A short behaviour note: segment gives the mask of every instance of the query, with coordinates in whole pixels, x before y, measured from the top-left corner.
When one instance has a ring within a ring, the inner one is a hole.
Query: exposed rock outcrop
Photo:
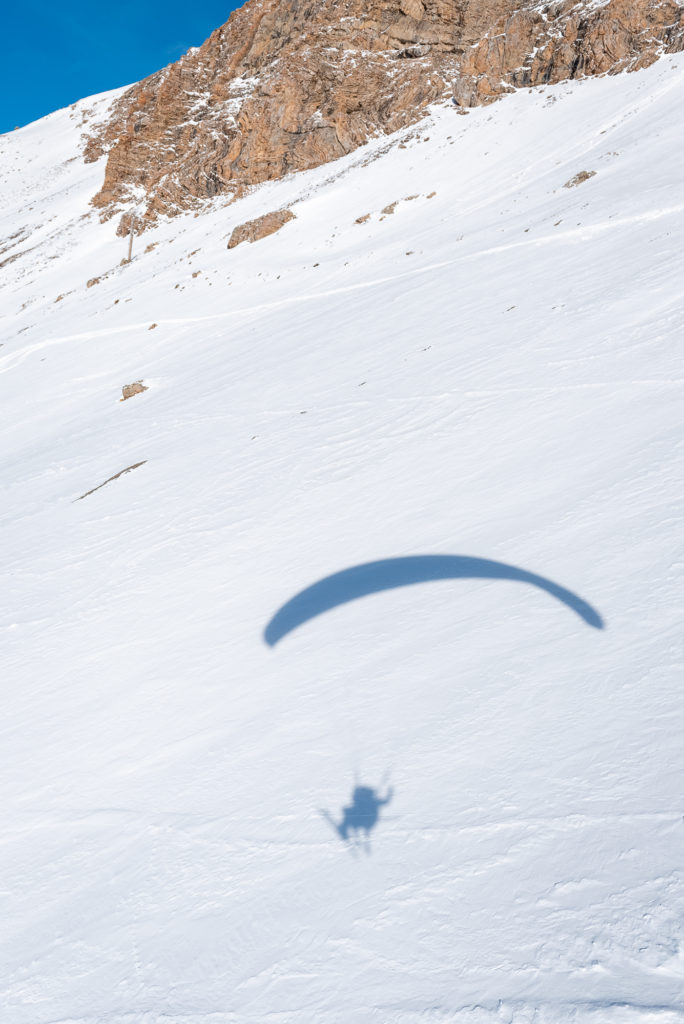
[[[248,186],[340,157],[379,133],[394,131],[418,120],[432,102],[453,99],[462,108],[488,102],[513,88],[644,67],[662,53],[684,48],[683,5],[674,0],[426,0],[250,0],[198,49],[129,89],[116,104],[108,121],[97,128],[86,144],[87,161],[108,153],[104,185],[93,201],[105,217],[128,212],[143,199],[143,225],[163,213],[173,213],[217,195],[238,196]],[[119,233],[127,232],[126,217],[119,223]]]
[[[288,222],[296,217],[289,208],[271,212],[237,226],[233,231],[227,245],[228,250],[245,241],[254,242],[276,232]]]
[[[124,385],[122,388],[122,397],[119,401],[124,401],[149,389],[140,379],[128,385]]]
[[[648,66],[662,53],[682,49],[684,45],[684,6],[672,0],[585,0],[585,2],[519,5],[498,29],[492,29],[467,55],[462,63],[455,89],[456,98],[465,105],[476,105],[497,96],[508,87],[518,87],[551,83],[583,76],[634,70]]]
[[[584,170],[584,171],[579,172],[566,182],[563,187],[568,188],[576,187],[596,175],[597,171],[588,171]]]

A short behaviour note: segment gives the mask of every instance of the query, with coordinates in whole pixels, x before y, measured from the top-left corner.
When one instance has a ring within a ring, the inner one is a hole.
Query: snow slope
[[[133,263],[119,266],[127,245],[87,210],[104,170],[77,159],[84,122],[103,114],[111,95],[90,100],[0,139],[2,306],[0,364],[2,435],[2,832],[0,836],[0,1020],[13,1024],[343,1024],[557,1024],[670,1024],[684,1021],[682,511],[683,144],[684,58],[678,55],[637,74],[523,92],[465,116],[440,108],[420,128],[377,141],[338,163],[262,187],[240,202],[168,222],[137,241]],[[540,575],[592,605],[605,627],[596,629],[551,592],[505,577],[430,580],[367,595],[310,618],[270,647],[263,632],[279,608],[307,586],[363,562],[436,554],[488,559]],[[338,823],[356,782],[390,798],[366,841],[343,843],[322,812]],[[226,250],[235,224],[288,204],[298,218],[268,239]],[[120,388],[139,378],[150,390],[122,403]],[[573,189],[562,185],[583,169],[597,173]]]

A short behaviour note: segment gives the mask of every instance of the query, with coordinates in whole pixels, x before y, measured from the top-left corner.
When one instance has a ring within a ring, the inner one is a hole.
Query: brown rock
[[[123,401],[128,399],[149,389],[140,380],[133,383],[122,387],[122,399],[119,401]]]
[[[420,120],[430,103],[452,99],[461,109],[488,102],[513,89],[590,75],[638,69],[652,63],[660,53],[684,49],[683,0],[610,0],[598,8],[591,0],[366,0],[322,0],[314,6],[295,0],[249,0],[198,49],[127,90],[115,105],[108,120],[95,129],[85,148],[86,161],[108,154],[104,184],[93,200],[104,218],[123,213],[118,232],[128,232],[135,188],[144,187],[147,207],[137,222],[136,233],[161,215],[189,209],[217,195],[238,197],[248,186],[321,164],[350,152],[376,134],[394,131]]]
[[[593,171],[581,171],[575,175],[564,184],[563,188],[569,188],[574,187],[595,176],[597,172],[592,170]]]
[[[561,0],[557,3],[539,6],[523,3],[470,51],[461,65],[457,94],[468,106],[494,98],[508,88],[544,84],[590,75],[636,70],[653,62],[660,53],[681,50],[684,45],[683,5],[675,0],[611,0],[600,8],[586,1]]]
[[[288,208],[266,214],[256,219],[245,222],[234,229],[228,242],[227,248],[231,249],[245,241],[253,242],[272,234],[279,230],[289,221],[295,219],[295,215]]]

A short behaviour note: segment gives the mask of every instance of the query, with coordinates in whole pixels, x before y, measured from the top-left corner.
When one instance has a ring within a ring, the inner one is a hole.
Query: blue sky
[[[177,0],[121,0],[117,3],[87,3],[82,0],[65,0],[61,3],[44,0],[9,0],[3,20],[6,43],[0,64],[0,132],[5,132],[34,120],[86,96],[136,81],[176,59],[191,46],[201,44],[211,31],[225,22],[232,10],[242,5],[238,0],[192,0],[181,3]]]

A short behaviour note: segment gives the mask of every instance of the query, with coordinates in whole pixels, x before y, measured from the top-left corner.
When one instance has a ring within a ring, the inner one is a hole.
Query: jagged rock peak
[[[128,89],[115,105],[110,116],[86,141],[86,161],[108,154],[104,184],[93,201],[105,218],[123,212],[118,231],[125,234],[133,204],[142,205],[142,224],[220,194],[237,197],[248,186],[322,164],[350,152],[378,133],[391,132],[419,120],[429,104],[445,99],[465,107],[487,102],[514,88],[645,67],[663,53],[684,49],[683,4],[672,0],[562,0],[548,4],[534,0],[308,0],[250,0],[206,40],[175,63]]]

